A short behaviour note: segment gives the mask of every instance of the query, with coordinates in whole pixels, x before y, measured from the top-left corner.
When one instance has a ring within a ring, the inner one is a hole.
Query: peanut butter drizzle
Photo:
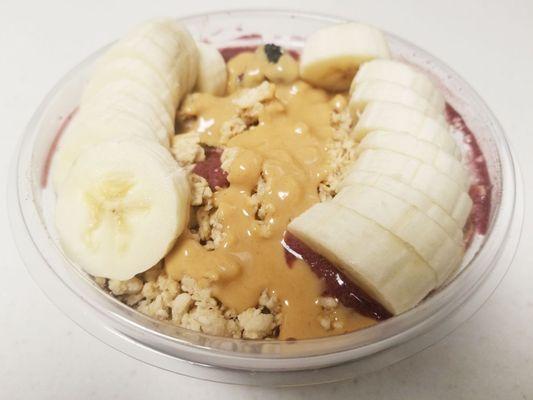
[[[317,189],[319,183],[327,176],[329,167],[326,147],[334,132],[329,120],[336,101],[332,95],[296,79],[294,72],[294,59],[285,54],[279,59],[283,62],[275,70],[276,78],[268,78],[276,83],[275,98],[266,103],[264,109],[259,113],[257,125],[229,140],[224,146],[239,148],[228,172],[229,187],[215,192],[214,201],[224,236],[216,250],[208,251],[189,235],[185,233],[165,260],[167,273],[176,280],[188,275],[214,288],[213,294],[225,305],[239,312],[256,305],[261,292],[266,289],[276,294],[282,302],[282,320],[279,339],[300,339],[333,335],[360,329],[376,322],[340,305],[334,311],[334,318],[342,322],[343,328],[326,330],[319,324],[319,317],[323,311],[317,301],[324,291],[323,283],[303,261],[297,260],[291,267],[287,265],[281,241],[289,221],[319,201]],[[193,94],[186,105],[198,115],[195,128],[202,132],[201,141],[211,146],[222,146],[220,128],[223,123],[238,115],[238,108],[231,102],[240,92],[241,86],[255,86],[265,78],[272,67],[260,49],[254,53],[241,53],[228,62],[229,80],[227,97],[218,98],[205,94]],[[259,213],[252,199],[255,194],[263,210]],[[261,178],[266,184],[265,188],[256,188]],[[256,76],[262,77],[258,82],[254,80]]]

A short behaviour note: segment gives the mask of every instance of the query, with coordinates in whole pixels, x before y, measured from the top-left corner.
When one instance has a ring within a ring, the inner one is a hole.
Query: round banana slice
[[[145,90],[151,92],[152,96],[156,96],[167,111],[172,121],[175,119],[176,106],[173,102],[169,86],[165,80],[144,62],[136,58],[126,57],[122,57],[111,60],[107,62],[99,61],[95,67],[90,79],[84,89],[83,94],[83,99],[89,99],[105,87],[119,80],[127,80],[132,81],[136,84],[144,86]]]
[[[444,111],[444,107],[437,107],[432,104],[425,98],[416,93],[411,89],[396,83],[385,81],[372,80],[374,81],[364,81],[357,85],[350,98],[349,105],[349,109],[351,114],[354,118],[363,111],[367,104],[373,101],[386,101],[401,104],[415,109],[433,118],[442,117]]]
[[[363,152],[347,172],[341,184],[341,188],[350,185],[352,181],[352,175],[358,171],[371,172],[391,177],[414,188],[423,193],[448,213],[456,222],[458,226],[463,227],[472,207],[472,201],[466,191],[446,175],[440,172],[433,167],[418,160],[393,151],[369,149]]]
[[[213,46],[203,43],[197,43],[199,55],[198,78],[196,84],[196,91],[207,93],[217,96],[223,96],[226,90],[227,76],[226,64],[218,49]]]
[[[431,200],[428,196],[412,187],[386,175],[381,175],[377,173],[361,171],[353,171],[350,175],[350,184],[359,184],[374,187],[395,196],[416,207],[443,228],[451,239],[459,244],[463,245],[463,227],[458,225],[445,210]]]
[[[174,123],[171,119],[167,111],[162,105],[158,99],[145,90],[143,86],[129,80],[117,80],[103,88],[95,94],[88,98],[84,95],[81,102],[82,109],[92,107],[105,108],[108,112],[125,113],[132,115],[132,117],[140,120],[152,128],[155,135],[160,143],[166,147],[170,146],[170,139],[174,133]]]
[[[132,114],[123,112],[119,113],[105,108],[95,106],[87,109],[81,108],[73,119],[61,138],[53,157],[50,172],[53,186],[57,192],[64,181],[71,167],[80,154],[93,145],[109,140],[116,140],[137,137],[144,138],[155,142],[158,140],[152,128]]]
[[[389,131],[373,131],[366,136],[359,144],[356,151],[359,154],[368,149],[383,149],[403,154],[407,156],[415,158],[423,162],[433,166],[439,171],[445,174],[460,185],[464,190],[468,190],[470,183],[470,177],[467,170],[463,164],[454,157],[447,153],[441,150],[435,144],[420,140],[413,136],[406,133]]]
[[[62,247],[69,259],[93,276],[124,280],[145,271],[162,259],[171,248],[186,225],[189,207],[189,188],[185,173],[162,147],[154,141],[139,140],[109,141],[94,146],[83,152],[72,167],[67,178],[58,192],[56,208],[56,225]],[[160,146],[163,151],[155,149]]]
[[[463,256],[463,245],[452,240],[438,224],[417,208],[401,199],[386,192],[370,186],[358,184],[353,184],[342,189],[332,201],[355,211],[361,215],[373,221],[405,242],[408,246],[412,246],[416,251],[427,263],[437,275],[437,285],[440,286],[457,268]]]
[[[300,59],[300,76],[313,85],[333,91],[342,91],[347,90],[360,64],[376,58],[389,58],[390,54],[387,42],[382,32],[372,26],[356,23],[349,23],[345,24],[339,24],[316,31],[307,38]]]
[[[187,29],[181,24],[173,20],[167,21],[169,27],[174,33],[176,37],[183,46],[185,50],[186,58],[188,67],[187,70],[186,82],[183,83],[183,87],[189,92],[193,89],[196,84],[199,67],[199,52],[195,40]]]
[[[182,87],[181,97],[186,93],[190,92],[196,83],[199,57],[197,47],[195,42],[188,30],[180,23],[170,18],[154,19],[151,23],[155,25],[154,29],[158,32],[153,39],[162,48],[167,51],[179,48],[178,56],[173,52],[166,52],[171,57],[176,58],[181,72],[179,76],[181,89]],[[141,27],[141,31],[133,34],[138,34],[144,32],[149,35],[150,33],[150,22]],[[169,46],[169,42],[174,43]]]
[[[447,125],[444,121],[430,117],[415,109],[397,103],[378,101],[368,103],[358,120],[353,132],[356,140],[360,141],[370,132],[376,130],[385,130],[405,132],[414,136],[419,139],[432,143],[452,155],[457,159],[461,159],[461,153],[449,131]]]
[[[177,106],[184,95],[193,87],[196,80],[196,70],[192,71],[191,66],[197,67],[198,55],[194,41],[186,29],[176,22],[169,19],[164,19],[146,23],[130,32],[127,36],[119,41],[104,55],[103,62],[110,62],[115,59],[124,58],[135,58],[145,63],[154,71],[169,85],[173,103]]]
[[[196,81],[198,57],[195,43],[192,37],[186,29],[178,22],[169,18],[153,20],[153,23],[157,25],[156,29],[157,33],[153,38],[154,42],[167,52],[168,56],[176,59],[179,70],[179,74],[178,78],[180,83],[181,92],[180,93],[180,99],[193,88]],[[176,55],[175,51],[176,49],[180,49]]]
[[[350,96],[357,86],[363,82],[378,80],[382,80],[398,84],[410,89],[425,99],[437,109],[444,109],[445,104],[445,100],[443,96],[427,75],[411,66],[395,60],[385,59],[377,59],[365,63],[360,67],[350,87]]]

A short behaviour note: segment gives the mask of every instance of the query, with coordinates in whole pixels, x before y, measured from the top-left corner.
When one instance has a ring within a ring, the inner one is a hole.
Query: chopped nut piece
[[[102,277],[95,277],[94,279],[95,281],[100,287],[105,288],[107,284],[107,279]]]
[[[221,138],[220,140],[223,144],[227,143],[230,139],[239,134],[243,133],[247,128],[246,123],[239,117],[235,117],[228,120],[223,123],[220,130],[221,134]]]
[[[188,293],[181,293],[173,300],[171,304],[172,314],[172,320],[175,322],[180,322],[183,316],[189,309],[193,302],[191,295]]]
[[[318,304],[322,307],[326,309],[332,309],[337,307],[338,305],[338,301],[336,298],[327,296],[329,297],[319,297],[318,300]]]
[[[207,203],[212,197],[213,193],[206,179],[196,174],[192,173],[189,176],[189,180],[191,187],[191,206],[198,206]]]
[[[267,291],[268,290],[263,290],[263,291],[260,296],[259,301],[259,305],[265,307],[266,307],[274,314],[276,314],[280,312],[281,308],[281,306],[277,297],[276,294],[272,294]]]
[[[155,301],[144,300],[139,303],[137,310],[142,313],[160,320],[168,319],[169,316],[168,311],[165,306],[164,308],[162,297],[158,296],[153,300]]]
[[[187,314],[184,315],[182,321],[182,325],[186,328],[204,332],[203,333],[220,336],[229,336],[226,327],[226,321],[220,311],[215,309],[203,308],[197,307]]]
[[[162,273],[158,278],[157,281],[157,285],[160,292],[169,294],[171,297],[175,297],[179,292],[179,287],[177,282],[169,277],[166,273]]]
[[[159,292],[156,282],[152,281],[150,282],[145,283],[142,289],[142,293],[145,298],[149,300],[153,300],[154,299],[158,296]]]
[[[240,117],[245,124],[247,128],[257,125],[259,122],[259,118],[262,112],[264,111],[265,107],[262,103],[256,103],[250,107],[243,109],[240,113]]]
[[[319,320],[319,322],[323,329],[328,330],[332,329],[331,328],[331,322],[330,318],[326,317],[320,317]]]
[[[229,173],[231,166],[231,165],[236,158],[239,152],[239,148],[237,147],[228,147],[226,148],[225,148],[221,156],[221,168],[225,170],[225,171]]]
[[[274,315],[270,314],[263,314],[260,309],[255,308],[251,308],[244,311],[238,315],[238,320],[240,325],[243,329],[243,338],[256,339],[263,338],[269,335],[275,327]]]
[[[199,289],[194,279],[188,276],[184,276],[181,281],[181,287],[182,291],[192,294]]]
[[[233,103],[243,109],[249,108],[257,104],[274,98],[275,89],[275,85],[270,83],[264,80],[259,86],[253,88],[245,89],[241,92],[239,96],[233,99]]]
[[[272,203],[268,203],[264,202],[262,204],[261,202],[257,211],[257,215],[260,220],[264,220],[266,219],[268,215],[272,215],[275,211],[275,207]]]
[[[210,217],[209,221],[211,228],[211,235],[215,249],[219,246],[226,237],[226,233],[224,232],[224,228],[220,220],[220,216],[218,212],[214,212]]]
[[[142,290],[143,286],[142,282],[139,278],[135,277],[125,281],[122,281],[111,279],[108,282],[108,287],[111,292],[115,295],[134,294],[138,293]]]
[[[185,167],[189,166],[194,163],[204,160],[205,156],[204,150],[200,144],[200,134],[197,132],[187,132],[189,133],[184,133],[173,136],[170,151],[180,166]]]
[[[138,294],[134,294],[128,295],[123,297],[123,300],[127,305],[132,306],[133,306],[138,303],[142,300],[144,299],[144,295],[141,293],[136,293]]]

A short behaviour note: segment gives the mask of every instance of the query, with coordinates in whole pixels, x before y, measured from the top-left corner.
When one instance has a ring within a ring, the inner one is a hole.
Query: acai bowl
[[[69,260],[62,249],[56,227],[56,195],[48,177],[51,157],[60,128],[78,107],[96,59],[108,49],[102,49],[75,68],[53,89],[33,118],[23,139],[14,165],[10,193],[13,226],[17,242],[29,271],[48,296],[77,323],[109,345],[148,363],[189,376],[230,383],[288,385],[327,382],[345,379],[392,363],[430,345],[448,333],[480,306],[496,286],[506,271],[515,248],[521,223],[521,189],[515,165],[502,131],[493,115],[470,87],[446,66],[423,51],[393,35],[385,34],[392,59],[416,66],[428,76],[445,98],[448,122],[454,124],[453,139],[465,160],[469,148],[460,135],[468,130],[473,133],[483,159],[490,188],[485,228],[472,235],[458,269],[412,307],[347,333],[334,326],[336,318],[331,318],[318,328],[334,333],[321,338],[294,337],[294,333],[288,334],[281,340],[274,335],[243,337],[245,323],[240,320],[239,337],[226,337],[174,323],[171,318],[153,314],[128,305],[119,284],[104,283],[103,287],[77,264]],[[225,56],[227,65],[244,53],[256,54],[258,46],[279,45],[280,52],[298,62],[307,37],[325,27],[346,23],[339,19],[286,12],[243,11],[203,15],[180,20],[196,40],[214,46]],[[269,315],[267,324],[271,333],[281,330],[276,322],[278,306],[273,305],[270,296],[254,307],[245,307],[239,314],[252,308],[251,314]],[[320,312],[328,309],[337,296],[325,296],[317,306]],[[186,293],[195,296],[194,291],[186,292],[182,282],[174,297]],[[302,102],[319,95],[313,92],[303,97]],[[365,110],[357,108],[356,114],[359,118]],[[137,284],[144,287],[150,280],[146,279]],[[197,130],[198,126],[190,125],[186,130]],[[214,184],[212,192],[223,186]],[[282,295],[278,300],[281,304],[286,298]],[[264,92],[276,91],[268,86]],[[204,148],[204,161],[209,158]],[[236,69],[243,63],[233,63]],[[147,300],[146,294],[138,303]],[[204,245],[212,239],[207,236]],[[393,308],[383,314],[392,314]]]

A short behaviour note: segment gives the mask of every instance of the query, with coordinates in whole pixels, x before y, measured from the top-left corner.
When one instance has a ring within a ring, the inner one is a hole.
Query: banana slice
[[[184,84],[186,92],[190,92],[195,86],[197,81],[199,65],[199,52],[195,40],[187,29],[181,24],[173,20],[167,21],[168,26],[184,47],[187,55],[188,70],[187,80]]]
[[[445,100],[443,96],[431,81],[427,75],[413,67],[399,61],[384,59],[377,59],[365,63],[360,67],[350,87],[350,96],[357,86],[363,82],[367,82],[377,80],[386,81],[398,84],[410,89],[425,99],[435,108],[441,110],[445,108]]]
[[[118,114],[129,114],[151,127],[157,140],[167,148],[170,144],[170,138],[174,131],[174,125],[165,109],[156,98],[144,95],[142,86],[136,88],[131,86],[132,81],[118,81],[104,88],[94,96],[86,101],[82,101],[80,111],[80,115],[90,108],[105,109]]]
[[[397,153],[386,150],[376,150],[370,149],[362,153],[347,173],[340,186],[341,188],[351,185],[352,175],[358,171],[371,172],[388,176],[408,185],[423,193],[448,213],[456,222],[458,226],[463,227],[472,207],[472,201],[467,193],[454,181],[431,166],[413,158]]]
[[[177,105],[183,96],[195,85],[198,61],[198,53],[193,39],[185,28],[175,21],[168,19],[163,19],[146,23],[130,32],[127,36],[113,45],[103,58],[103,62],[109,62],[113,60],[126,57],[140,60],[146,64],[164,80],[170,88],[171,95],[173,103]],[[190,70],[194,66],[196,70]]]
[[[399,104],[416,109],[426,115],[437,118],[443,118],[444,107],[437,108],[425,98],[416,93],[411,89],[396,83],[380,80],[374,80],[372,81],[364,81],[359,84],[357,84],[350,98],[349,105],[349,109],[351,114],[354,118],[361,113],[369,102],[376,101],[386,101]]]
[[[371,220],[395,235],[416,251],[432,269],[437,274],[437,284],[439,287],[458,266],[463,256],[463,247],[451,239],[442,228],[424,213],[408,203],[397,197],[373,187],[359,184],[354,184],[343,189],[334,197],[333,202],[350,209]]]
[[[148,269],[164,257],[184,228],[187,221],[189,208],[188,183],[185,174],[165,149],[153,141],[141,140],[110,141],[91,147],[78,158],[58,193],[56,211],[56,225],[62,247],[69,258],[91,275],[113,279],[125,280]]]
[[[213,46],[203,43],[197,43],[199,54],[198,76],[196,84],[197,91],[211,94],[217,96],[223,96],[226,90],[227,74],[226,65],[224,59],[218,50],[218,49]]]
[[[178,77],[182,90],[180,97],[192,90],[196,83],[199,58],[198,50],[195,42],[189,31],[180,23],[170,18],[154,19],[154,29],[152,29],[146,24],[141,25],[145,32],[145,36],[148,36],[165,51],[170,58],[178,60],[178,69],[181,71]],[[152,30],[156,34],[153,36],[149,35]]]
[[[417,305],[436,285],[436,277],[434,272],[416,253],[395,236],[374,222],[347,208],[331,202],[315,204],[288,225],[288,230],[319,254],[323,256],[340,268],[357,284],[391,312],[397,315]]]
[[[152,96],[158,97],[160,101],[166,109],[171,119],[174,121],[177,105],[173,103],[170,87],[164,79],[144,62],[136,58],[128,57],[121,57],[110,60],[103,60],[97,61],[90,79],[84,89],[82,102],[98,93],[103,88],[114,83],[118,80],[128,80],[132,81],[136,84],[143,85],[146,90],[152,93]]]
[[[103,57],[102,62],[106,63],[110,63],[117,59],[126,58],[133,58],[141,61],[151,68],[162,79],[166,82],[170,89],[172,102],[176,103],[185,91],[182,81],[187,78],[178,77],[178,50],[177,48],[174,55],[169,54],[167,50],[156,44],[153,38],[158,36],[163,29],[157,29],[152,25],[152,30],[147,32],[143,36],[138,32],[133,32],[128,36],[115,43]],[[168,45],[171,45],[172,41],[168,40]],[[182,59],[181,63],[187,65]],[[183,47],[179,51],[184,52]]]
[[[109,140],[117,140],[138,137],[144,138],[155,142],[159,139],[155,136],[153,129],[144,122],[136,118],[133,114],[127,113],[111,112],[107,109],[99,107],[93,107],[86,109],[81,109],[71,122],[69,126],[60,139],[52,161],[50,174],[53,186],[57,192],[67,176],[75,160],[91,146]]]
[[[370,186],[386,192],[405,201],[409,204],[416,207],[443,228],[451,239],[460,245],[463,245],[463,235],[462,226],[457,225],[457,222],[451,218],[446,211],[436,204],[426,195],[408,185],[394,179],[388,176],[370,172],[360,171],[353,171],[350,176],[350,184],[357,184]]]
[[[353,132],[356,140],[360,141],[370,132],[376,130],[382,130],[399,131],[409,133],[417,138],[434,144],[458,159],[461,159],[461,154],[444,121],[427,116],[415,109],[400,104],[384,101],[369,103],[360,116]]]
[[[82,102],[82,108],[80,111],[80,115],[90,108],[104,109],[109,112],[129,114],[145,123],[147,126],[151,127],[157,140],[165,147],[169,147],[171,137],[174,133],[174,123],[170,118],[165,108],[159,103],[158,99],[149,95],[141,85],[136,86],[132,81],[119,81],[109,85],[90,98]]]
[[[191,55],[186,59],[188,68],[185,69],[184,73],[180,74],[181,84],[182,88],[186,91],[182,95],[191,91],[195,86],[197,78],[199,59],[198,49],[194,40],[187,29],[181,24],[172,19],[167,18],[165,19],[156,19],[155,22],[159,24],[168,31],[170,39],[176,41],[178,45],[182,48],[182,52]],[[161,42],[160,46],[164,49],[168,50],[172,48],[167,45],[162,39],[166,39],[164,35],[157,35],[157,39]],[[173,57],[174,53],[168,54]]]
[[[120,92],[112,91],[108,94],[102,91],[103,98],[98,97],[88,104],[82,105],[79,111],[68,130],[64,134],[59,143],[53,158],[51,171],[53,184],[57,191],[63,181],[76,158],[90,146],[108,140],[116,140],[134,137],[140,137],[157,141],[165,146],[169,146],[170,133],[167,127],[163,126],[158,116],[147,104],[125,95],[120,95]]]
[[[441,150],[434,144],[420,140],[413,136],[402,132],[382,131],[373,131],[366,136],[360,143],[356,151],[359,154],[368,149],[382,149],[397,152],[407,156],[412,157],[435,167],[440,172],[444,173],[461,186],[464,190],[468,190],[470,183],[470,178],[468,172],[462,163],[448,153]]]
[[[390,54],[387,42],[382,32],[371,26],[355,23],[346,23],[332,26],[316,31],[307,38],[300,59],[300,76],[313,85],[333,91],[342,91],[347,90],[360,64],[376,58],[389,58]]]

